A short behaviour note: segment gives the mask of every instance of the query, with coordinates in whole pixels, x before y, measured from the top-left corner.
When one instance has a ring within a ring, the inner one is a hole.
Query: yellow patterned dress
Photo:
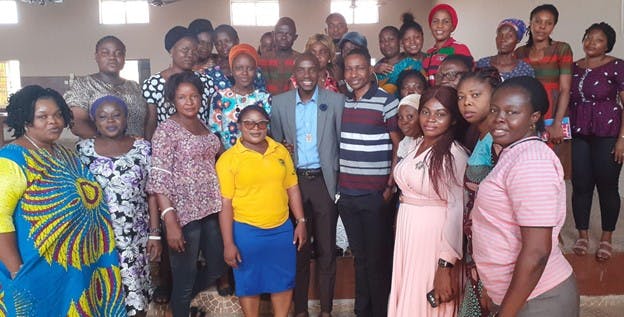
[[[110,216],[103,198],[102,189],[73,151],[55,146],[54,157],[44,150],[32,151],[11,143],[0,150],[0,234],[14,234],[23,265],[13,280],[5,266],[0,261],[0,316],[126,316],[123,293]]]

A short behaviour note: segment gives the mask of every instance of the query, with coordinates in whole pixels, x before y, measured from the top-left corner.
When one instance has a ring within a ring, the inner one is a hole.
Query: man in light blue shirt
[[[274,139],[285,144],[290,150],[297,170],[299,185],[304,205],[305,219],[309,235],[313,236],[316,248],[319,292],[321,307],[321,316],[331,316],[336,270],[335,250],[337,211],[334,202],[337,181],[340,128],[344,103],[344,96],[319,87],[319,63],[316,57],[308,52],[297,57],[294,67],[294,75],[298,88],[273,97],[271,120],[271,132]],[[311,251],[310,244],[305,244],[297,256],[297,270],[294,294],[295,310],[295,317],[308,316],[308,292],[310,272],[310,259]]]

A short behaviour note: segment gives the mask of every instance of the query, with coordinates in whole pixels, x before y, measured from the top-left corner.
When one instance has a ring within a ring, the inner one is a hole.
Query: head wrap
[[[365,36],[357,32],[347,32],[347,33],[343,35],[338,44],[338,45],[341,49],[346,41],[350,42],[362,48],[363,48],[367,49],[367,40]]]
[[[206,32],[210,33],[213,32],[213,27],[210,21],[206,19],[196,19],[190,23],[188,27],[188,30],[192,33],[196,35]]]
[[[170,52],[171,48],[181,39],[187,37],[195,39],[195,34],[194,34],[186,28],[182,26],[175,26],[166,33],[164,42],[166,51]]]
[[[230,50],[228,60],[229,58],[229,62],[230,68],[233,68],[233,62],[235,58],[242,54],[246,54],[249,55],[255,62],[257,66],[257,64],[259,59],[259,55],[254,47],[248,44],[242,43],[243,44],[238,44],[233,46]]]
[[[526,29],[526,25],[525,24],[522,20],[513,18],[507,18],[500,22],[497,28],[498,31],[502,26],[508,25],[512,27],[515,31],[517,36],[517,41],[520,41],[523,37],[525,33]]]
[[[438,4],[432,8],[429,14],[428,19],[429,24],[430,26],[434,15],[437,11],[442,10],[447,11],[451,18],[453,28],[454,30],[457,26],[458,22],[458,17],[456,12],[454,8],[447,4]]]
[[[406,96],[400,100],[399,105],[399,110],[403,105],[408,106],[409,106],[417,110],[418,111],[419,110],[419,106],[421,95],[416,93],[414,93]]]
[[[110,103],[115,104],[122,108],[124,111],[124,116],[127,117],[128,113],[128,108],[126,103],[120,98],[116,96],[110,95],[106,95],[95,100],[91,106],[90,111],[89,111],[91,119],[94,120],[96,115],[97,109],[102,105],[106,103]]]

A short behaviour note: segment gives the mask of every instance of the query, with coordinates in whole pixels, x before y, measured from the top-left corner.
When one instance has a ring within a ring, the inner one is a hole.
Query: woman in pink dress
[[[458,110],[456,89],[448,87],[434,87],[424,92],[420,100],[419,121],[424,136],[418,139],[407,156],[395,167],[394,176],[397,184],[402,190],[398,212],[391,292],[389,301],[388,316],[413,316],[426,317],[453,316],[457,310],[458,276],[451,271],[455,262],[462,257],[462,229],[463,195],[462,181],[468,157],[467,152],[457,140],[465,131],[466,124]]]

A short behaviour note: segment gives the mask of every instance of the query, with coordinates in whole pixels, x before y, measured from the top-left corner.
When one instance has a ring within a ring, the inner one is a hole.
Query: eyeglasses
[[[263,130],[267,129],[269,122],[268,120],[257,121],[245,120],[241,122],[245,128],[249,130],[251,130],[257,127],[259,130]]]
[[[459,77],[463,76],[466,72],[462,71],[451,71],[444,73],[440,72],[436,73],[435,76],[436,81],[440,81],[445,79],[451,81],[453,81]]]

